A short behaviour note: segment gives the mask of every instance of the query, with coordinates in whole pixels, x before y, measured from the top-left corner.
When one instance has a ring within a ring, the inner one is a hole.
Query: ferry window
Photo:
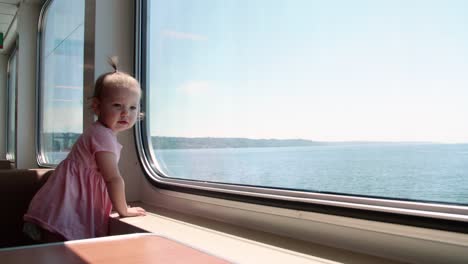
[[[7,89],[7,123],[6,136],[7,138],[6,143],[6,147],[7,151],[6,156],[7,159],[14,162],[16,159],[16,105],[17,77],[17,50],[15,49],[11,54],[8,62]]]
[[[468,76],[468,18],[466,14],[468,3],[461,1],[253,1],[249,0],[215,1],[184,0],[162,1],[146,1],[143,77],[146,91],[146,116],[143,124],[149,163],[154,168],[151,175],[162,180],[229,184],[233,186],[254,186],[315,193],[336,194],[407,201],[418,201],[467,205],[468,167]]]
[[[41,165],[56,164],[65,158],[71,147],[83,130],[83,83],[84,17],[84,1],[66,0],[54,0],[46,3],[42,10],[39,43],[40,48],[39,55],[39,100],[39,160]]]

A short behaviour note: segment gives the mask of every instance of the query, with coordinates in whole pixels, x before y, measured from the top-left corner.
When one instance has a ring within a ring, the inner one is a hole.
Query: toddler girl
[[[94,94],[92,100],[92,108],[99,119],[80,136],[65,160],[60,163],[43,187],[39,190],[30,203],[28,211],[24,216],[25,223],[24,230],[32,239],[49,242],[54,241],[72,240],[104,236],[108,234],[109,215],[113,207],[121,217],[138,216],[145,215],[145,210],[139,207],[127,207],[123,179],[120,174],[118,167],[118,162],[122,146],[118,142],[116,136],[119,132],[129,129],[134,125],[139,116],[139,103],[141,95],[141,89],[137,80],[125,73],[118,71],[115,58],[109,62],[115,71],[103,74],[96,81]]]

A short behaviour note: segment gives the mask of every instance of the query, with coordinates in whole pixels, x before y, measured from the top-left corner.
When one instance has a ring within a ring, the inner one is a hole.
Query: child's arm
[[[115,154],[108,152],[102,152],[104,151],[95,153],[96,158],[96,162],[99,169],[106,183],[108,192],[114,208],[118,213],[122,217],[137,216],[146,215],[145,210],[139,207],[127,207],[126,199],[125,194],[125,186],[124,181],[120,174],[117,163]]]

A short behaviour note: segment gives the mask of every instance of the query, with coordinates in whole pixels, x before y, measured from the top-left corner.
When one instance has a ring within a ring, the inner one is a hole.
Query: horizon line
[[[239,137],[224,137],[202,136],[189,137],[185,136],[150,136],[153,137],[180,138],[195,139],[237,139],[260,140],[285,140],[283,141],[292,140],[298,140],[314,142],[321,143],[416,143],[437,144],[468,144],[468,141],[447,141],[425,140],[316,140],[300,138],[261,138]]]

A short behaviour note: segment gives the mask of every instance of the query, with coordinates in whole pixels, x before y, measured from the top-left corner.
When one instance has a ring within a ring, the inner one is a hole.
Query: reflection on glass
[[[10,56],[8,63],[7,93],[7,99],[8,97],[7,106],[7,151],[6,158],[11,161],[15,162],[16,158],[16,102],[17,80],[17,50],[15,49]]]
[[[67,155],[78,136],[82,133],[83,87],[84,18],[84,1],[60,0],[54,0],[49,5],[44,17],[44,25],[41,37],[41,61],[41,118],[40,145],[44,162],[48,164],[57,164]]]
[[[468,2],[454,1],[423,2],[379,1],[199,1],[175,0],[171,1],[149,1],[147,86],[149,130],[154,151],[154,161],[167,177],[216,182],[401,199],[467,204],[468,168],[468,122],[464,122],[468,114],[468,38],[466,9]]]

